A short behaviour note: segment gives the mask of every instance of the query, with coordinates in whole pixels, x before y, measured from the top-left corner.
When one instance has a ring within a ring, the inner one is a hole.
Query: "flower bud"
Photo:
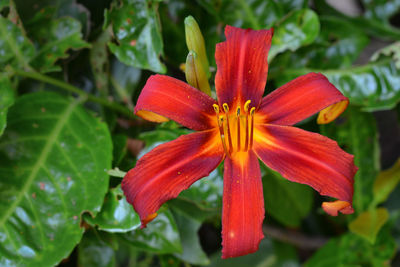
[[[185,31],[186,43],[189,51],[193,51],[197,54],[198,58],[198,59],[201,63],[205,73],[207,77],[210,77],[209,69],[209,65],[206,53],[205,45],[203,36],[197,23],[193,17],[191,16],[187,16],[184,21],[185,27]]]
[[[185,74],[187,82],[192,86],[196,88],[209,95],[211,95],[211,90],[209,85],[207,76],[201,63],[197,55],[194,51],[189,51],[189,53],[186,60],[185,70]]]

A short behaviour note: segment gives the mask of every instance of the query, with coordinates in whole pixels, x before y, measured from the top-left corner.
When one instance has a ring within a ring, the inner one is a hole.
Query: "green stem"
[[[94,102],[111,109],[130,118],[136,118],[131,110],[119,104],[93,95],[85,92],[78,88],[72,85],[62,81],[36,72],[28,72],[20,70],[14,70],[14,73],[18,75],[51,84],[68,91],[74,93],[78,94],[80,96],[85,98],[89,101]]]

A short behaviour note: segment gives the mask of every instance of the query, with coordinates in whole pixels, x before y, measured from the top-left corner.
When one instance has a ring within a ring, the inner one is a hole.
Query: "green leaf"
[[[131,231],[140,227],[141,223],[140,219],[138,215],[133,209],[131,205],[127,202],[123,192],[122,191],[120,186],[111,189],[106,196],[103,206],[100,211],[94,219],[91,215],[85,216],[85,221],[92,225],[97,225],[99,229],[105,231],[113,233],[122,233],[126,232]]]
[[[115,92],[116,99],[127,104],[129,108],[133,110],[134,106],[132,102],[132,97],[138,88],[138,84],[139,84],[142,72],[140,69],[128,66],[115,59],[112,61],[111,68],[111,83]]]
[[[106,125],[86,112],[80,104],[82,100],[66,98],[53,93],[40,92],[21,96],[9,111],[7,128],[0,142],[0,240],[0,265],[37,266],[53,266],[68,255],[80,240],[84,230],[80,226],[80,217],[83,212],[89,212],[94,215],[99,211],[108,187],[109,178],[105,171],[111,167],[112,145],[110,135]]]
[[[396,250],[396,244],[391,234],[387,229],[383,229],[379,234],[376,241],[373,245],[364,239],[354,234],[350,233],[344,235],[338,238],[332,239],[316,252],[304,265],[306,267],[319,267],[342,266],[372,266],[376,267],[387,266],[390,259],[394,254]]]
[[[142,250],[158,253],[164,254],[169,253],[182,253],[182,248],[178,229],[172,214],[169,210],[165,210],[160,212],[154,220],[147,224],[147,228],[139,229],[120,235],[121,238],[126,241],[130,244]]]
[[[336,69],[326,70],[305,68],[301,69],[287,69],[284,74],[278,78],[280,85],[298,76],[312,72],[319,72],[327,76],[330,82],[334,84],[344,95],[350,99],[350,104],[361,106],[363,111],[374,111],[390,109],[396,106],[400,101],[400,70],[396,68],[395,63],[390,59],[386,59],[375,62],[372,62],[366,65],[341,69]]]
[[[86,231],[78,247],[78,262],[79,266],[90,267],[112,267],[116,265],[115,253],[112,247],[106,242],[102,240],[101,236],[93,230]]]
[[[174,212],[174,217],[176,221],[179,231],[183,252],[173,254],[178,258],[182,260],[191,264],[202,265],[208,265],[210,262],[206,254],[202,250],[198,236],[198,230],[200,229],[201,223],[189,217],[183,215],[178,212]]]
[[[311,209],[313,201],[313,192],[311,188],[305,185],[291,182],[284,178],[278,173],[265,167],[266,173],[263,177],[264,198],[267,216],[271,215],[272,217],[286,226],[293,227],[298,227],[301,223],[302,219],[307,216]]]
[[[13,105],[14,101],[14,91],[11,84],[10,80],[6,76],[2,75],[0,75],[0,136],[2,135],[5,128],[6,128],[7,122],[7,112],[9,107]]]
[[[272,66],[272,70],[276,69],[280,72],[289,65],[291,69],[299,68],[315,68],[322,69],[343,68],[350,67],[359,56],[370,40],[365,33],[359,29],[341,20],[334,17],[320,17],[321,27],[320,33],[319,35],[313,44],[303,47],[294,52],[288,52],[281,54],[274,64]]]
[[[379,155],[379,148],[377,136],[377,132],[375,120],[373,115],[365,112],[360,112],[357,108],[349,107],[342,117],[343,119],[327,125],[321,125],[321,130],[323,134],[333,139],[338,141],[340,146],[344,147],[344,150],[349,153],[354,155],[354,159],[355,165],[359,168],[354,178],[354,188],[353,205],[357,213],[365,211],[369,206],[373,199],[372,188],[374,182],[380,170]]]
[[[91,46],[82,39],[81,26],[80,22],[70,17],[65,17],[57,19],[50,19],[50,14],[46,10],[43,13],[39,12],[32,20],[29,26],[30,34],[37,44],[38,48],[38,51],[31,61],[32,66],[41,72],[49,72],[62,70],[60,66],[55,66],[54,63],[59,59],[68,58],[67,50],[71,49],[76,50],[89,47]]]
[[[379,209],[374,209],[366,211],[358,215],[358,217],[349,223],[349,227],[350,231],[368,240],[371,244],[375,244],[376,237],[382,227],[387,221],[389,217],[389,214],[386,208],[377,208]]]
[[[320,29],[320,25],[319,20],[317,14],[313,11],[309,9],[301,9],[303,10],[298,10],[291,13],[281,21],[274,25],[274,35],[272,39],[272,43],[271,48],[268,55],[269,61],[273,59],[276,55],[287,50],[294,51],[302,46],[307,45],[311,43],[315,40],[318,35]]]
[[[109,47],[112,53],[122,62],[128,65],[161,73],[166,73],[166,68],[160,61],[159,56],[163,54],[163,44],[157,11],[158,1],[146,0],[138,0],[134,1],[122,0],[120,5],[115,0],[113,7],[106,15],[107,20],[111,23],[114,34],[116,38],[116,43],[109,43]]]
[[[22,33],[21,29],[14,24],[10,21],[0,16],[0,68],[4,68],[5,66],[9,64],[14,67],[23,67],[28,68],[29,66],[28,61],[33,57],[35,53],[35,49],[33,45],[29,39]]]
[[[293,259],[288,254],[285,259],[279,255],[279,250],[283,248],[274,244],[269,238],[264,238],[260,243],[258,251],[254,253],[239,257],[235,258],[221,259],[221,253],[215,253],[211,258],[211,263],[208,267],[247,267],[251,266],[260,267],[279,267],[284,266],[299,267],[300,265]]]
[[[380,172],[378,176],[373,185],[373,194],[374,198],[373,205],[377,205],[384,202],[388,198],[390,194],[396,187],[400,181],[400,158],[394,165],[394,166],[387,170],[383,171]]]
[[[379,50],[374,53],[371,58],[372,61],[377,61],[378,59],[381,55],[388,56],[392,56],[393,59],[395,63],[395,65],[397,69],[400,69],[400,41],[398,41]]]

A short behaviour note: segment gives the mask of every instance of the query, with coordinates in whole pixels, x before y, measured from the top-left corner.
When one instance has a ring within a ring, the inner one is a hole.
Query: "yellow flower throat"
[[[217,117],[219,130],[223,147],[226,155],[230,156],[237,152],[245,152],[251,149],[253,144],[253,133],[254,121],[255,107],[252,107],[249,111],[250,100],[247,100],[243,107],[243,113],[240,106],[237,107],[235,112],[230,112],[228,104],[226,102],[222,105],[224,113],[220,113],[220,107],[216,104],[213,105]]]

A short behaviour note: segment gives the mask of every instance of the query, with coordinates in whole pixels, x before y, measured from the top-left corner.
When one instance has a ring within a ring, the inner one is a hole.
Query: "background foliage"
[[[330,6],[335,1],[315,0],[234,0],[96,0],[0,0],[0,266],[182,266],[199,265],[222,266],[385,266],[400,264],[400,159],[400,28],[400,0],[371,0],[349,1],[346,8]],[[350,100],[350,107],[334,123],[318,126],[314,117],[301,123],[299,127],[332,137],[348,152],[354,154],[359,170],[355,178],[354,215],[330,217],[319,208],[323,199],[310,188],[284,180],[280,175],[268,169],[262,169],[266,210],[265,235],[258,252],[241,258],[220,260],[220,223],[222,188],[222,168],[218,169],[163,206],[157,218],[144,229],[140,229],[140,220],[124,197],[119,185],[124,172],[133,167],[137,158],[159,144],[171,140],[189,131],[172,122],[155,125],[132,115],[134,104],[147,78],[153,73],[164,73],[185,80],[179,65],[185,61],[187,54],[183,21],[189,14],[196,19],[204,35],[211,68],[211,83],[215,74],[215,44],[224,40],[223,29],[226,24],[257,29],[274,27],[275,33],[269,58],[270,69],[267,92],[300,75],[313,71],[325,74]]]

